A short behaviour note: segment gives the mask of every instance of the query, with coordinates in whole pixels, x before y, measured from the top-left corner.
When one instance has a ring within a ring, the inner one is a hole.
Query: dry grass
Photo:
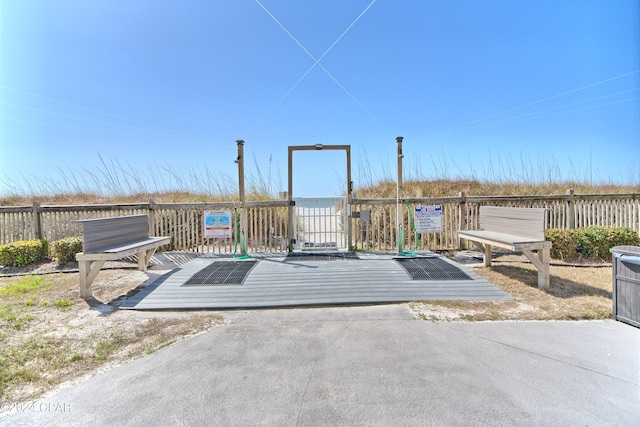
[[[469,196],[532,195],[564,195],[567,189],[573,189],[578,194],[621,194],[640,193],[640,185],[623,185],[603,184],[593,185],[572,181],[536,184],[506,181],[500,182],[491,182],[460,179],[454,180],[440,179],[438,180],[408,180],[403,183],[403,193],[405,197],[440,197],[457,196],[462,190]],[[19,195],[15,194],[0,197],[0,206],[23,206],[30,205],[35,201],[48,205],[110,204],[119,203],[147,203],[151,198],[160,203],[196,203],[237,201],[237,191],[230,190],[214,194],[210,193],[182,191],[121,193],[109,195],[83,192],[69,193]],[[386,180],[369,186],[359,187],[355,189],[358,198],[396,198],[396,182]],[[246,190],[246,199],[252,201],[272,200],[276,197],[264,188],[252,187]]]
[[[67,381],[73,381],[109,366],[113,366],[150,353],[177,340],[206,330],[224,321],[219,315],[186,313],[169,316],[161,314],[144,317],[137,313],[116,308],[124,294],[131,292],[148,278],[140,271],[115,269],[101,272],[94,283],[95,299],[88,301],[79,298],[78,273],[64,273],[6,278],[0,278],[0,291],[3,295],[0,304],[0,402],[20,402],[35,398]]]
[[[492,267],[472,267],[475,272],[513,297],[513,301],[444,301],[411,303],[410,307],[423,319],[432,321],[443,320],[483,321],[488,320],[579,320],[608,319],[612,317],[612,270],[611,266],[584,267],[552,265],[550,269],[551,277],[551,284],[548,290],[538,290],[537,285],[537,270],[530,264],[521,260],[513,255],[504,260],[494,261]]]
[[[68,194],[19,196],[15,195],[10,196],[0,197],[0,206],[26,206],[31,205],[35,200],[45,205],[70,205],[105,204],[148,203],[150,199],[154,199],[158,203],[206,203],[229,202],[237,201],[237,193],[232,193],[217,195],[212,195],[204,193],[200,194],[195,193],[175,191],[171,192],[149,193],[145,192],[132,194],[127,194],[107,196],[93,193],[80,193]],[[271,196],[267,193],[263,193],[252,191],[248,191],[245,196],[247,201],[254,201],[271,200]]]
[[[640,192],[640,185],[616,185],[608,184],[590,185],[585,183],[570,181],[530,184],[515,181],[493,182],[460,179],[456,180],[408,180],[403,183],[403,195],[408,198],[457,196],[460,192],[464,192],[468,196],[546,195],[564,195],[567,189],[573,189],[576,194],[627,194]],[[396,181],[385,181],[374,185],[357,189],[358,198],[394,198],[396,194]]]

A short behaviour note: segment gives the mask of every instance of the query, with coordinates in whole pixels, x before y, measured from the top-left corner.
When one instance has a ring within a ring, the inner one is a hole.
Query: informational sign
[[[206,210],[204,213],[204,238],[231,238],[232,234],[231,225],[231,214],[229,210]]]
[[[414,219],[416,231],[418,233],[433,233],[442,232],[442,205],[435,205],[433,206],[416,206],[414,212]]]

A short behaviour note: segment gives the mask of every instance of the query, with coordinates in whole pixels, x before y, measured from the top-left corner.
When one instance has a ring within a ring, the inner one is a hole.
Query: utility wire
[[[6,86],[0,84],[0,88],[27,95],[51,101],[92,112],[128,121],[152,127],[186,137],[194,139],[198,139],[191,135],[169,129],[156,125],[134,119],[129,118],[103,111],[77,104],[72,103],[58,99],[41,95],[34,93]],[[200,140],[204,143],[208,141]]]
[[[48,110],[6,103],[0,103],[2,105],[14,108],[26,109],[33,111],[41,112],[53,115],[101,124],[105,124],[110,126],[155,134],[173,139],[190,141],[198,143],[206,143],[206,141],[186,136],[173,135],[169,133],[153,130],[135,127],[117,123],[93,119],[74,115],[66,114]],[[62,127],[62,125],[38,122],[38,124],[50,126]],[[28,122],[28,121],[19,119],[1,118],[5,120]],[[83,130],[92,130],[86,128]],[[132,135],[136,137],[140,135]]]
[[[71,129],[83,131],[87,131],[124,136],[139,138],[158,138],[158,136],[144,135],[135,134],[119,132],[104,129],[90,128],[85,128],[77,126],[43,122],[5,117],[0,116],[0,120],[10,121],[12,122],[28,124],[34,125],[54,127]],[[175,140],[177,137],[168,135],[166,137],[171,140]]]
[[[306,77],[319,63],[333,48],[355,24],[369,9],[377,0],[373,0],[362,12],[359,16],[355,18],[352,22],[321,56],[317,59],[288,91],[282,97],[259,123],[260,123],[270,116],[277,108],[289,95]],[[274,19],[273,15],[266,10],[262,4],[258,2],[259,5]],[[276,20],[277,23],[283,28],[282,24]],[[286,29],[285,30],[289,35],[290,33]]]
[[[418,142],[442,136],[450,133],[450,131],[462,129],[472,124],[480,122],[487,119],[502,115],[528,107],[534,105],[549,101],[560,97],[581,91],[593,87],[629,76],[640,72],[640,70],[635,70],[617,76],[567,91],[545,98],[531,102],[496,113],[455,126],[438,131],[424,137],[412,140],[412,142]]]
[[[261,121],[267,118],[301,82],[310,72],[315,66],[319,66],[366,114],[388,135],[391,135],[371,113],[343,86],[320,62],[320,61],[339,41],[353,26],[375,2],[377,0],[373,0],[365,9],[347,28],[329,48],[325,52],[321,57],[317,59],[296,38],[259,0],[255,0],[256,2],[272,19],[314,62],[314,63],[307,71],[294,85],[276,105],[270,111]]]
[[[616,101],[578,108],[564,111],[552,114],[543,115],[524,119],[520,120],[510,120],[502,122],[495,124],[489,124],[473,129],[483,129],[495,127],[504,125],[509,124],[513,124],[533,120],[544,118],[554,117],[560,115],[602,107],[617,104],[633,101],[640,100],[640,97],[635,97]]]
[[[617,92],[610,94],[558,106],[523,114],[486,123],[480,123],[475,126],[461,129],[457,132],[451,132],[446,135],[453,135],[470,131],[490,128],[544,118],[552,117],[572,112],[581,111],[620,103],[632,101],[639,98],[629,98],[622,100],[598,104],[581,108],[562,111],[551,114],[540,115],[544,113],[590,102],[624,94],[640,90],[639,88],[623,91]]]

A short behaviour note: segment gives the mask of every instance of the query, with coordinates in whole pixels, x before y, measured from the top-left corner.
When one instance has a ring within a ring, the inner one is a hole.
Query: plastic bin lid
[[[610,251],[615,254],[636,255],[640,256],[640,246],[616,246],[610,249]]]

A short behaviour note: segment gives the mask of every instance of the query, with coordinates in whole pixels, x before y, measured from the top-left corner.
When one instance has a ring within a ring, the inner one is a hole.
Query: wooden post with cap
[[[243,139],[236,140],[238,152],[238,155],[235,161],[238,165],[238,175],[239,195],[241,212],[240,215],[240,235],[235,237],[239,243],[243,252],[246,248],[242,246],[242,234],[244,233],[246,243],[246,220],[245,197],[244,170],[244,155],[243,151],[244,143]],[[247,255],[244,252],[243,255]]]
[[[402,177],[403,179],[402,162],[403,157],[402,147],[403,137],[401,136],[396,137],[397,147],[397,193],[396,200],[397,204],[396,227],[396,238],[399,251],[402,252],[403,239],[403,235],[402,231],[403,227],[402,201],[402,184],[403,186]]]

